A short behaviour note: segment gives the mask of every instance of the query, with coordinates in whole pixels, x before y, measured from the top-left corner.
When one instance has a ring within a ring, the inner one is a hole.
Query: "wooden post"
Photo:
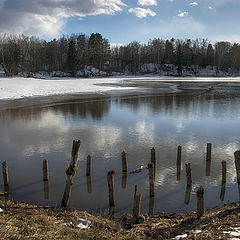
[[[2,162],[2,170],[3,176],[4,186],[9,186],[9,182],[8,171],[8,167],[6,162]]]
[[[91,174],[91,157],[89,154],[87,157],[87,163],[86,172],[86,176],[90,176]]]
[[[149,200],[149,215],[152,216],[154,211],[154,198],[156,197],[150,197]]]
[[[126,154],[124,150],[121,155],[122,161],[122,172],[127,172],[127,167]]]
[[[133,222],[136,223],[138,222],[140,214],[141,203],[142,195],[140,194],[137,195],[137,185],[135,185],[134,199],[133,212]]]
[[[226,161],[222,161],[222,183],[226,183]]]
[[[154,165],[155,167],[156,161],[156,153],[155,148],[152,148],[151,151],[151,163],[155,164]]]
[[[206,176],[210,176],[211,174],[211,161],[206,161],[206,169],[205,174]]]
[[[222,182],[221,188],[220,199],[222,201],[224,201],[226,186],[226,182]]]
[[[185,204],[189,204],[190,200],[191,191],[192,187],[191,186],[187,186],[186,188],[184,202]]]
[[[191,169],[191,164],[189,163],[187,164],[186,165],[186,172],[187,182],[187,186],[191,186],[192,184]]]
[[[44,181],[44,199],[49,200],[49,182],[48,181]]]
[[[182,147],[180,146],[178,146],[177,155],[177,165],[179,165],[180,164],[181,166],[181,155]]]
[[[201,185],[197,191],[197,218],[199,218],[203,216],[204,210],[204,190],[202,186]]]
[[[177,164],[177,181],[180,181],[181,179],[181,165],[179,164]]]
[[[206,159],[207,161],[211,161],[211,154],[212,144],[211,143],[207,143],[207,148]]]
[[[110,220],[114,220],[115,208],[115,206],[110,206],[109,209],[109,218]]]
[[[152,163],[148,163],[149,175],[149,183],[150,191],[149,193],[150,197],[154,197],[155,193],[154,195],[154,164]]]
[[[107,175],[108,184],[109,192],[109,206],[112,207],[110,206],[115,206],[114,193],[114,177],[115,171],[113,170],[111,171],[109,171]]]
[[[236,172],[237,178],[237,182],[240,183],[240,150],[239,150],[235,152],[234,151],[235,162]]]
[[[127,172],[122,172],[122,188],[125,189],[126,188],[127,180]]]
[[[79,154],[80,144],[81,144],[80,140],[76,141],[74,139],[73,143],[71,155],[71,159],[70,164],[66,170],[67,179],[66,180],[66,184],[63,197],[62,200],[62,206],[64,207],[68,207],[69,205],[70,198],[72,186],[73,184],[73,178],[75,175],[77,170],[78,152]]]
[[[92,192],[92,187],[91,176],[87,176],[87,190],[88,194],[91,194]]]
[[[44,159],[43,162],[43,181],[48,181],[48,175],[49,177],[48,170],[48,160]]]

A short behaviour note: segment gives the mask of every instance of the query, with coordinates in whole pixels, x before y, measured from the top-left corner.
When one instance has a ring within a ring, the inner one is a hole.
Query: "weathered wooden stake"
[[[149,200],[149,215],[152,216],[154,211],[154,201],[155,197],[150,197]]]
[[[2,170],[3,176],[4,186],[9,186],[9,182],[8,171],[8,167],[6,162],[2,162]]]
[[[142,195],[140,194],[137,195],[137,185],[135,185],[134,199],[133,212],[133,222],[137,223],[139,219],[140,213],[141,203]]]
[[[81,144],[80,140],[76,141],[74,139],[73,143],[71,155],[71,159],[70,164],[66,170],[67,179],[66,180],[66,184],[63,197],[62,200],[62,206],[64,207],[68,207],[69,205],[70,198],[72,186],[73,184],[73,178],[75,175],[77,170],[78,152],[79,154],[80,144]]]
[[[191,164],[189,163],[187,164],[186,165],[186,172],[187,182],[187,186],[191,186],[192,184],[191,169]]]
[[[127,172],[122,172],[122,188],[125,189],[126,188],[127,178]]]
[[[180,164],[181,166],[181,155],[182,147],[180,146],[178,146],[177,155],[177,165],[179,165]]]
[[[224,201],[225,193],[226,186],[226,182],[222,182],[221,188],[220,199],[222,201]]]
[[[148,163],[149,177],[149,183],[150,191],[149,193],[150,197],[154,197],[155,193],[154,195],[154,164],[152,163]]]
[[[127,165],[126,154],[124,150],[121,155],[122,161],[122,172],[127,172]]]
[[[109,218],[110,220],[114,220],[115,208],[115,206],[110,206],[109,209]]]
[[[44,183],[44,199],[49,200],[49,182],[45,180]]]
[[[205,174],[206,176],[210,176],[211,174],[211,161],[206,161],[206,170]]]
[[[180,181],[181,179],[181,165],[179,164],[177,164],[177,181]]]
[[[87,157],[87,163],[86,172],[86,176],[90,176],[91,174],[91,157],[89,154]]]
[[[206,159],[207,161],[211,161],[211,154],[212,144],[211,143],[207,143],[207,148]]]
[[[222,183],[226,183],[226,161],[222,161]]]
[[[191,191],[192,187],[191,186],[187,186],[186,188],[184,202],[185,204],[189,204],[190,200]]]
[[[202,186],[201,185],[197,191],[197,218],[199,218],[203,216],[204,210],[204,190]]]
[[[87,191],[90,195],[92,192],[92,187],[91,176],[87,176]]]
[[[235,162],[236,172],[237,178],[237,182],[240,183],[240,150],[239,150],[235,152],[234,151]]]
[[[113,170],[111,171],[109,171],[107,175],[108,184],[109,192],[109,206],[112,207],[110,206],[115,206],[114,193],[114,177],[115,171]]]
[[[48,181],[49,180],[48,175],[49,177],[48,170],[48,160],[44,159],[43,162],[43,181]]]

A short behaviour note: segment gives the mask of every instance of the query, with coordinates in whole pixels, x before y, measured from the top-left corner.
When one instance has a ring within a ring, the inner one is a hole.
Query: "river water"
[[[240,84],[216,84],[212,83],[210,87],[198,88],[183,88],[179,91],[172,93],[157,90],[157,85],[152,85],[148,91],[137,93],[128,93],[101,95],[80,95],[59,97],[55,102],[51,98],[46,101],[36,100],[13,101],[8,104],[4,103],[0,111],[0,155],[1,161],[7,161],[9,168],[10,190],[9,198],[15,200],[54,206],[60,205],[65,185],[65,168],[70,159],[70,155],[73,139],[80,139],[81,143],[77,173],[74,180],[70,203],[71,207],[107,215],[108,198],[107,172],[115,168],[115,213],[119,214],[132,211],[134,186],[138,184],[138,192],[142,193],[142,212],[147,213],[153,209],[154,214],[188,211],[196,209],[196,191],[201,184],[205,190],[205,207],[211,207],[221,205],[230,201],[238,201],[239,197],[234,161],[234,152],[240,148]],[[150,151],[153,146],[156,152],[155,199],[149,199],[149,183],[148,170],[144,168],[140,173],[128,173],[148,164],[150,160]],[[49,179],[48,186],[42,182],[42,159],[49,159]],[[192,188],[186,188],[185,163],[191,163],[192,173]],[[227,185],[221,185],[221,163],[223,159],[227,162]],[[122,176],[121,154],[122,150],[127,153],[128,175]],[[182,146],[182,163],[177,175],[176,157],[178,144]],[[86,159],[89,154],[92,158],[92,171],[91,178],[86,178]],[[208,142],[212,143],[212,163],[206,163],[206,146]],[[0,185],[3,191],[2,175]]]

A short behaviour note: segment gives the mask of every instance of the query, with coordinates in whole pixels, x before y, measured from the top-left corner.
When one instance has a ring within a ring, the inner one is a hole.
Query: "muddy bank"
[[[66,211],[48,207],[44,207],[8,201],[0,201],[0,207],[2,210],[0,214],[0,222],[1,234],[0,239],[182,239],[226,239],[240,237],[240,207],[239,203],[232,203],[227,205],[206,210],[202,218],[196,218],[196,212],[172,214],[165,216],[143,216],[144,221],[139,224],[133,224],[131,220],[131,215],[125,215],[120,222],[109,220],[100,216],[94,216],[88,213],[75,210]],[[79,223],[79,218],[85,219],[91,222],[91,226],[84,230]]]

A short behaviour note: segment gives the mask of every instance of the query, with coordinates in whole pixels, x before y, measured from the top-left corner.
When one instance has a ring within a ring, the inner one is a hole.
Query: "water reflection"
[[[64,170],[70,154],[72,139],[82,139],[82,144],[79,157],[79,169],[76,175],[76,184],[72,191],[71,206],[86,210],[108,209],[108,192],[106,180],[106,174],[109,169],[116,169],[116,209],[110,212],[127,211],[131,212],[131,189],[136,183],[140,188],[143,198],[142,211],[151,214],[162,211],[169,212],[191,210],[196,209],[190,198],[192,189],[186,186],[186,175],[181,173],[181,165],[176,163],[176,149],[178,145],[182,145],[181,160],[182,164],[191,163],[193,184],[206,186],[210,189],[206,203],[207,208],[229,200],[236,201],[236,192],[228,191],[221,183],[221,160],[226,159],[228,168],[228,179],[229,183],[235,182],[235,168],[233,160],[233,152],[239,149],[240,141],[239,133],[240,103],[239,93],[227,91],[226,86],[213,93],[199,92],[191,92],[167,95],[139,96],[110,96],[88,99],[82,98],[73,102],[65,102],[50,106],[44,106],[6,109],[0,111],[0,148],[1,158],[7,161],[11,170],[10,177],[13,199],[33,202],[37,199],[40,204],[55,204],[61,197],[65,182]],[[156,150],[155,188],[151,188],[158,203],[154,205],[154,198],[149,198],[150,192],[149,178],[147,170],[137,174],[128,175],[123,172],[120,158],[122,150],[126,151],[128,157],[127,161],[128,169],[135,169],[141,166],[147,166],[151,159],[149,151],[153,146]],[[47,158],[51,163],[51,199],[49,199],[49,186],[42,186],[40,169],[41,165],[39,159]],[[92,171],[90,176],[86,177],[86,158],[89,153],[96,159],[92,165]],[[206,146],[207,142],[213,142],[212,157],[213,163],[205,162]],[[185,194],[184,204],[176,199],[182,199]],[[218,194],[221,187],[220,199]],[[19,188],[24,185],[29,187]]]

